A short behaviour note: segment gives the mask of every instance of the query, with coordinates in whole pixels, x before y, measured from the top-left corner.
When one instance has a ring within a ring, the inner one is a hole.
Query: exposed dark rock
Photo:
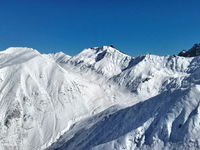
[[[148,77],[142,81],[143,83],[150,80],[151,78]]]
[[[110,45],[110,47],[115,48],[115,46],[114,45]]]
[[[180,56],[187,57],[191,57],[200,56],[200,43],[198,44],[194,44],[192,48],[188,50],[183,50],[177,55]]]
[[[5,119],[4,125],[7,127],[10,127],[11,123],[12,118],[13,119],[20,118],[21,112],[20,114],[20,110],[18,110],[17,108],[15,109],[8,113],[8,114]]]
[[[102,51],[104,52],[98,54],[96,58],[96,62],[101,61],[99,60],[103,59],[106,54],[106,51]]]

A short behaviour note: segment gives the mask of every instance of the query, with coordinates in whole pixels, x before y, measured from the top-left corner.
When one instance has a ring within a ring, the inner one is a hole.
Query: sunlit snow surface
[[[194,57],[189,58],[174,56],[165,56],[147,55],[136,57],[132,57],[124,54],[112,47],[108,46],[104,46],[99,48],[90,48],[84,50],[76,56],[69,56],[61,52],[54,54],[41,54],[36,50],[29,48],[10,48],[0,52],[0,150],[40,150],[47,149],[52,150],[56,149],[61,150],[87,150],[91,149],[100,150],[109,150],[113,149],[117,150],[152,149],[178,149],[182,150],[195,149],[200,149],[200,80],[200,57]]]

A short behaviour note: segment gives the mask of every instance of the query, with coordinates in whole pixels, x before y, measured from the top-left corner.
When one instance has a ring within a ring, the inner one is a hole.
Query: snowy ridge
[[[70,59],[69,59],[68,63],[77,67],[84,71],[88,71],[88,69],[92,70],[109,78],[109,77],[113,77],[112,76],[120,73],[123,69],[127,67],[128,63],[131,59],[132,57],[129,56],[124,54],[112,47],[108,46],[104,46],[99,48],[96,47],[83,50],[82,52],[75,56]]]
[[[27,48],[10,48],[5,51],[1,52],[0,62],[1,62],[0,70],[1,82],[1,103],[0,101],[1,109],[1,122],[0,127],[1,137],[0,144],[2,148],[0,149],[18,149],[23,150],[44,148],[57,138],[70,124],[78,120],[94,113],[97,113],[106,108],[119,103],[121,99],[129,99],[121,92],[116,92],[117,87],[110,85],[100,85],[100,83],[95,83],[82,78],[81,76],[72,72],[65,70],[54,61],[45,55],[45,56],[34,50]]]
[[[58,63],[63,63],[68,61],[71,57],[72,56],[67,55],[62,52],[57,52],[59,53],[47,54],[49,55],[43,54],[43,55],[50,58],[51,59],[57,62]]]
[[[187,58],[178,56],[165,56],[147,55],[136,57],[132,57],[122,53],[111,46],[104,46],[99,48],[98,47],[86,49],[75,56],[69,56],[61,52],[53,54],[41,54],[36,50],[29,48],[10,48],[0,52],[0,142],[0,149],[21,150],[64,149],[76,150],[89,149],[115,149],[119,150],[124,149],[196,149],[200,149],[199,124],[200,100],[198,96],[200,93],[200,57],[194,57]]]

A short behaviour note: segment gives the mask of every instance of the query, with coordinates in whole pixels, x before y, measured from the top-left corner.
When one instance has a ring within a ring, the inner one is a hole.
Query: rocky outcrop
[[[194,44],[192,48],[188,50],[184,50],[179,53],[178,56],[189,57],[193,57],[200,56],[200,43],[198,44]]]

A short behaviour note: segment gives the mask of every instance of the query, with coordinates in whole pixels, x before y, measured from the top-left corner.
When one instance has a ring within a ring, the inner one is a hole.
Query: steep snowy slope
[[[114,149],[165,149],[200,149],[199,132],[200,119],[199,112],[200,100],[198,97],[200,90],[199,84],[200,78],[199,74],[200,72],[200,57],[194,57],[188,58],[176,56],[162,56],[148,55],[125,59],[127,55],[123,55],[118,51],[114,50],[111,56],[115,54],[120,55],[121,61],[119,63],[115,63],[111,58],[107,59],[104,54],[101,58],[102,62],[94,61],[97,57],[95,49],[86,49],[74,58],[70,58],[67,62],[60,64],[66,69],[75,67],[74,71],[78,69],[86,72],[86,74],[90,72],[107,78],[109,82],[126,90],[132,92],[132,99],[131,103],[125,103],[123,108],[120,107],[116,108],[111,107],[100,113],[82,120],[72,125],[69,131],[68,131],[56,142],[48,149],[73,149],[109,149],[107,150]],[[100,69],[105,68],[104,64],[112,65],[113,70],[97,71],[99,66],[101,66]],[[80,59],[84,60],[79,63],[75,63]],[[99,50],[105,51],[104,47]],[[112,71],[117,68],[118,68],[118,71]],[[105,58],[106,63],[103,62]],[[95,65],[98,63],[101,65]],[[92,63],[88,65],[91,61]]]
[[[63,61],[59,62],[62,67],[65,68],[69,69],[72,68],[82,72],[87,75],[92,73],[93,74],[94,72],[101,75],[101,77],[103,76],[107,78],[109,78],[120,73],[125,68],[129,65],[128,64],[132,57],[122,53],[116,49],[110,46],[104,46],[99,48],[97,47],[86,49],[81,52],[77,55],[72,57],[66,61],[64,63]]]
[[[30,150],[53,149],[69,150],[96,149],[160,149],[199,149],[200,141],[199,142],[200,108],[200,101],[199,97],[200,91],[200,57],[194,57],[187,58],[178,56],[165,56],[147,55],[136,57],[132,57],[122,53],[111,46],[98,47],[86,49],[75,56],[69,56],[61,52],[53,54],[41,54],[36,50],[29,48],[10,48],[0,53],[0,149],[4,150]]]
[[[104,86],[96,82],[92,82],[72,72],[65,70],[56,63],[50,56],[42,55],[35,50],[28,48],[10,48],[0,53],[0,91],[1,89],[0,98],[0,142],[1,149],[7,149],[11,150],[13,149],[28,150],[44,148],[49,145],[63,132],[67,130],[70,125],[74,122],[89,115],[97,113],[113,105],[118,104],[129,100],[128,92],[126,94],[119,91],[117,86],[104,84]],[[55,56],[54,58],[58,61],[61,58]]]
[[[139,96],[139,100],[143,100],[151,97],[156,95],[162,91],[166,90],[169,88],[176,88],[173,86],[178,86],[183,79],[184,78],[189,75],[191,71],[195,69],[193,58],[188,58],[173,56],[165,56],[147,55],[136,57],[127,56],[116,49],[112,47],[108,46],[104,46],[99,48],[91,48],[83,50],[82,52],[75,56],[73,56],[65,61],[58,62],[60,66],[61,66],[67,70],[71,70],[78,73],[87,78],[89,75],[91,81],[102,80],[103,78],[102,84],[109,82],[109,83],[118,85],[119,87],[127,90],[131,92],[135,95]]]
[[[118,110],[111,108],[93,117],[73,125],[72,129],[68,132],[54,145],[49,149],[55,149],[56,146],[60,150],[64,150],[68,149],[72,150],[93,149],[103,150],[120,149],[132,150],[139,149],[149,150],[154,149],[158,150],[163,149],[178,149],[182,150],[195,149],[200,149],[199,141],[200,135],[199,136],[200,109],[198,96],[200,91],[200,86],[195,86],[188,90],[178,90],[166,92],[145,101],[124,109]]]
[[[144,55],[134,59],[133,60],[130,64],[124,71],[110,79],[112,80],[121,86],[125,87],[130,91],[137,94],[142,96],[143,97],[149,98],[158,94],[162,92],[163,91],[175,88],[180,85],[182,80],[190,74],[190,71],[189,64],[190,66],[193,59],[186,59],[182,57],[170,56],[169,56]]]
[[[48,57],[48,58],[53,60],[54,61],[58,63],[64,63],[68,61],[71,57],[72,56],[67,55],[62,52],[58,52],[58,53],[47,54],[43,54],[44,57]]]

